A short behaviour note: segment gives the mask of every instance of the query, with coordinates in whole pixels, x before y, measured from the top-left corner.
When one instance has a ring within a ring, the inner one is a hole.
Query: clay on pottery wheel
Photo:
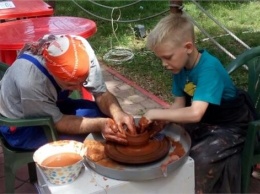
[[[146,131],[140,134],[132,134],[128,132],[126,132],[126,138],[128,142],[128,146],[143,146],[147,144],[148,144],[149,140],[149,135],[148,131]]]
[[[107,142],[105,146],[105,154],[110,158],[118,162],[129,164],[142,164],[152,162],[160,159],[167,155],[171,146],[169,140],[165,137],[160,140],[152,139],[148,139],[148,142],[144,144],[138,145],[122,145],[112,142]]]
[[[160,139],[150,139],[150,131],[149,127],[152,127],[144,123],[146,119],[143,119],[136,128],[137,134],[132,134],[126,130],[126,137],[129,145],[121,145],[114,142],[106,142],[105,149],[105,153],[109,158],[118,162],[130,164],[140,164],[152,162],[158,160],[167,155],[171,146],[170,141],[164,136]],[[147,127],[140,128],[147,125]]]

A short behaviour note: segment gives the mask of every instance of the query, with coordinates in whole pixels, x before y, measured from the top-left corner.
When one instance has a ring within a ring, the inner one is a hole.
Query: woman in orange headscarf
[[[51,116],[54,122],[61,139],[68,138],[83,141],[89,132],[101,132],[104,137],[109,140],[121,143],[126,143],[123,127],[125,124],[131,131],[135,131],[134,126],[133,117],[125,113],[120,106],[116,98],[108,91],[104,82],[98,61],[93,50],[87,41],[83,38],[79,36],[69,35],[47,35],[37,42],[25,45],[16,61],[11,65],[0,83],[0,114],[9,118],[27,118],[45,116]],[[32,127],[17,128],[11,132],[9,128],[1,126],[0,131],[10,145],[14,147],[26,149],[34,149],[42,145],[47,142],[43,130],[36,130]],[[80,89],[83,87],[94,95],[95,101],[84,100],[84,99],[75,100],[68,98],[70,91]]]

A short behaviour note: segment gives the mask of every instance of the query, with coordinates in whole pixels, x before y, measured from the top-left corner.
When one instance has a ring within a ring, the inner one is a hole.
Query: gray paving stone
[[[134,116],[140,116],[144,114],[145,110],[145,108],[139,104],[122,104],[122,106],[123,110],[129,114],[132,114]]]
[[[118,88],[119,89],[123,91],[128,90],[132,90],[133,88],[134,87],[130,86],[123,82],[120,82],[122,83],[117,86]]]
[[[104,79],[110,92],[114,94],[118,100],[124,111],[125,111],[130,114],[139,116],[144,114],[147,110],[154,108],[159,108],[162,106],[159,104],[144,93],[140,91],[136,88],[128,84],[114,75],[107,71],[103,71],[104,77]]]
[[[114,80],[110,80],[112,81],[105,81],[108,88],[109,87],[117,87],[117,86],[122,84],[122,82]]]
[[[146,109],[161,108],[162,108],[162,106],[154,101],[148,98],[146,100],[141,103],[141,105],[145,107]]]
[[[135,94],[133,95],[132,95],[126,98],[129,100],[133,101],[135,103],[140,103],[146,100],[147,98],[143,96]]]

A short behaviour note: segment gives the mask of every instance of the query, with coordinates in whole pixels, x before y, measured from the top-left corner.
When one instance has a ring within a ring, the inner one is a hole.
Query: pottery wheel
[[[170,144],[169,140],[165,137],[161,140],[157,140],[153,139],[149,140],[149,143],[143,146],[139,147],[134,147],[121,145],[111,142],[107,142],[105,146],[105,154],[110,158],[118,162],[130,164],[142,164],[152,162],[160,159],[168,154],[171,145]]]

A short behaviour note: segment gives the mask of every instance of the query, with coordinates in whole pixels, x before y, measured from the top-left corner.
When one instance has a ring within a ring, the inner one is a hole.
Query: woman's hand
[[[104,120],[104,124],[102,129],[101,130],[102,135],[107,141],[111,141],[126,145],[127,143],[125,132],[124,130],[122,131],[120,131],[118,126],[113,119],[109,118],[108,118]]]
[[[121,133],[125,133],[126,129],[129,133],[134,134],[136,134],[136,128],[133,116],[121,111],[119,112],[116,113],[118,114],[114,114],[113,117],[114,120],[117,125],[119,130],[120,130]]]
[[[132,116],[124,112],[117,100],[115,96],[107,90],[106,92],[95,95],[95,99],[98,106],[102,112],[106,115],[107,115],[114,120],[118,127],[122,134],[127,129],[131,133],[135,134],[136,132],[134,120]]]

